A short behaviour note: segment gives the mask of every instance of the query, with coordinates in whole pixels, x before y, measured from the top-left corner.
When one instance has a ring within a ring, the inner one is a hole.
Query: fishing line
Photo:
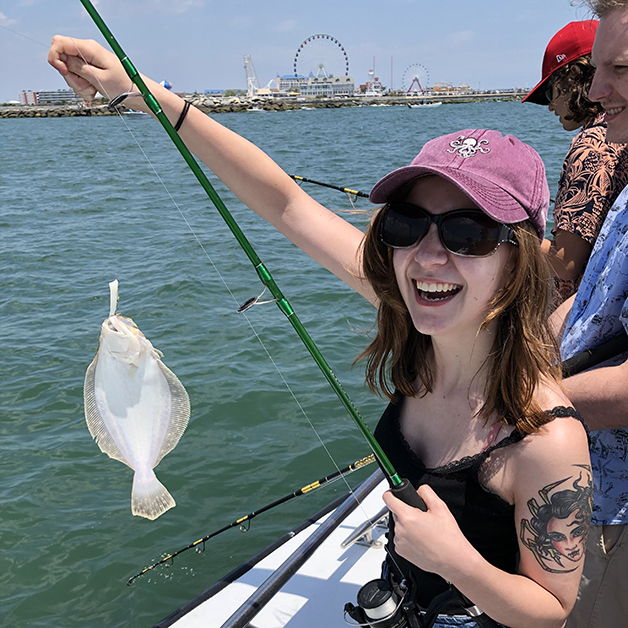
[[[119,44],[95,8],[90,0],[80,0],[117,57],[133,85],[141,91],[147,108],[154,114],[177,148],[227,225],[254,267],[262,284],[268,287],[272,294],[277,300],[277,305],[292,325],[332,388],[374,453],[389,484],[392,493],[407,504],[425,511],[427,507],[407,478],[401,478],[353,404],[318,348],[248,240],[175,129],[159,103],[146,84],[140,74]],[[337,465],[308,416],[303,413],[337,470]],[[281,378],[285,381],[283,375],[279,372]],[[349,488],[350,494],[356,495]]]
[[[0,24],[0,27],[6,30],[25,38],[46,48],[49,48],[49,45],[41,42],[19,32]]]
[[[246,309],[252,308],[253,302],[246,307],[247,302],[241,306],[215,263],[178,204],[142,146],[117,107],[113,107],[116,113],[133,139],[172,203],[175,207],[231,297],[238,308],[245,308],[241,312],[259,343],[268,357],[301,413],[313,431],[324,450],[332,462],[337,472],[340,472],[340,468],[336,462],[329,449],[291,387],[246,313]],[[101,93],[111,102],[110,96],[83,55],[74,39],[71,38],[76,50],[100,88]],[[353,491],[347,479],[343,477],[344,482],[349,492],[353,495]],[[265,290],[260,297],[252,297],[257,300],[264,294]],[[262,303],[274,302],[270,300]],[[366,517],[366,511],[362,508]],[[361,507],[360,501],[356,499]]]

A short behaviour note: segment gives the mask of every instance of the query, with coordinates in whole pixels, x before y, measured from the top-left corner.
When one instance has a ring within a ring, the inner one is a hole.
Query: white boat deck
[[[356,602],[356,595],[361,586],[371,579],[379,577],[385,554],[383,546],[385,529],[377,527],[372,531],[373,541],[382,541],[382,546],[367,548],[355,543],[344,549],[340,545],[355,529],[377,514],[384,505],[380,495],[389,487],[383,480],[324,542],[251,622],[251,628],[321,628],[344,627],[343,609],[346,602]],[[237,611],[265,580],[280,568],[286,559],[327,519],[328,515],[294,537],[265,558],[244,575],[176,621],[173,625],[177,628],[219,628]]]

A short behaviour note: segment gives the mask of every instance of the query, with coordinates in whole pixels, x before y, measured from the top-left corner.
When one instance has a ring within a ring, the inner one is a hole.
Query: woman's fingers
[[[383,495],[383,500],[393,514],[397,516],[413,516],[418,509],[412,507],[403,502],[393,495],[392,491],[386,491]],[[439,506],[443,502],[431,488],[427,485],[423,485],[416,491],[426,504],[428,512]]]
[[[81,40],[57,35],[53,38],[48,57],[48,62],[59,71],[70,87],[79,95],[87,101],[92,101],[98,91],[109,100],[125,89],[125,85],[130,82],[117,58],[94,40]]]
[[[416,491],[423,500],[427,506],[428,510],[432,510],[438,507],[439,505],[444,503],[429,485],[421,485]]]

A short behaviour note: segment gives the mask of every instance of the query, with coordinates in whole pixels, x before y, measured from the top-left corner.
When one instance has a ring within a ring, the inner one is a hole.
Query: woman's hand
[[[101,93],[104,97],[110,100],[121,93],[132,89],[132,83],[116,56],[92,40],[83,40],[57,35],[53,37],[48,56],[48,62],[61,74],[68,85],[84,100],[90,102],[94,99],[97,93]],[[134,98],[133,103],[134,108],[142,109],[143,98]]]
[[[422,485],[417,492],[427,505],[427,511],[423,512],[406,504],[398,499],[389,491],[384,493],[383,498],[391,512],[395,522],[394,545],[398,554],[423,570],[440,575],[450,581],[449,573],[453,575],[466,554],[475,553],[474,549],[463,535],[455,519],[447,506],[428,485]]]

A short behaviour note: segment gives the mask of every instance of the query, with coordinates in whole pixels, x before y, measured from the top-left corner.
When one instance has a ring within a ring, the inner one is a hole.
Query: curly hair
[[[628,0],[581,0],[580,3],[588,6],[595,15],[601,18],[603,18],[607,16],[615,10],[628,8]]]
[[[547,311],[550,293],[549,272],[546,258],[541,249],[537,232],[528,220],[512,225],[519,245],[513,249],[514,273],[508,284],[493,297],[481,329],[485,329],[493,320],[498,322],[492,350],[485,363],[488,368],[486,399],[478,414],[487,420],[493,411],[497,411],[502,421],[530,434],[551,420],[534,399],[535,391],[542,377],[560,381],[558,346],[547,324]],[[417,331],[401,295],[394,274],[393,251],[379,240],[380,225],[386,209],[386,204],[375,216],[363,241],[363,271],[379,299],[376,336],[358,358],[366,360],[366,382],[371,391],[396,401],[395,390],[406,396],[425,395],[433,390],[432,338]],[[404,199],[413,181],[400,189],[391,201]]]
[[[567,64],[556,71],[551,77],[558,94],[569,93],[567,105],[570,112],[565,118],[580,124],[586,124],[594,119],[604,111],[600,103],[589,100],[588,95],[596,68],[590,63],[591,55],[585,55]]]

